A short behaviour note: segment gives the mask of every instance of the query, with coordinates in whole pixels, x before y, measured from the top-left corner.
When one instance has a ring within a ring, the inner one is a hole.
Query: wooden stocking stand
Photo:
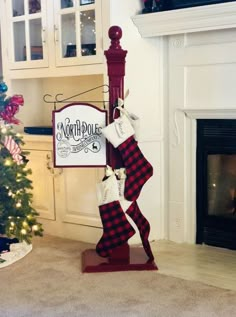
[[[126,243],[113,250],[111,257],[107,258],[100,257],[95,250],[85,250],[82,254],[82,272],[88,273],[97,272],[131,271],[132,270],[156,270],[158,269],[154,261],[150,261],[147,256],[142,247],[129,247],[128,243]],[[127,52],[120,47],[120,40],[122,36],[122,32],[121,28],[117,26],[114,26],[109,29],[109,37],[111,40],[111,44],[109,49],[104,53],[107,59],[109,83],[109,122],[113,122],[113,116],[114,106],[118,98],[124,99],[124,87],[125,65],[125,59]],[[123,167],[123,164],[120,156],[118,150],[109,145],[108,152],[108,163],[113,169]]]

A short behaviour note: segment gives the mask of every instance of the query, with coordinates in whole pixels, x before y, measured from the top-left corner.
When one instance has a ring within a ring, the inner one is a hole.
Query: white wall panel
[[[185,94],[186,98],[185,103],[185,107],[193,108],[200,107],[204,108],[227,107],[236,107],[236,91],[235,87],[236,77],[236,63],[226,63],[224,64],[209,65],[199,66],[188,66],[186,69],[185,76]]]
[[[193,46],[204,45],[218,44],[229,43],[235,42],[236,38],[236,29],[232,28],[233,29],[217,30],[203,32],[189,33],[185,35],[185,47],[189,47]]]

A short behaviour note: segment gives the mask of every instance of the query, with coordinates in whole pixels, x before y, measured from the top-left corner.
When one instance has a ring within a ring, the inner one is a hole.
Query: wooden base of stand
[[[101,257],[97,254],[95,250],[91,249],[85,250],[82,254],[82,272],[85,273],[112,272],[119,271],[133,271],[154,270],[158,270],[158,268],[154,261],[149,261],[142,247],[133,247],[129,249],[128,245],[124,246],[120,247],[120,251],[118,248],[113,256],[109,258],[105,258]],[[121,254],[123,253],[119,252],[125,250],[122,257]]]

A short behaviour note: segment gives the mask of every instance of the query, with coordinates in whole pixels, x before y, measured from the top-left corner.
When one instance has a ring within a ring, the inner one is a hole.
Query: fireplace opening
[[[197,123],[197,191],[196,195],[197,205],[197,230],[196,241],[200,244],[204,243],[210,245],[232,249],[236,249],[236,120],[212,119],[199,119]]]

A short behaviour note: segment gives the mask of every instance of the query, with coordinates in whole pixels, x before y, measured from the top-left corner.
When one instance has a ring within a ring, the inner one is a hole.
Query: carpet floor
[[[158,271],[141,271],[106,273],[81,273],[81,252],[92,246],[84,243],[49,236],[33,239],[33,250],[25,257],[19,261],[0,270],[1,285],[0,290],[0,317],[75,317],[79,316],[86,317],[186,317],[231,317],[236,316],[236,292],[209,286],[204,284],[163,275]],[[158,251],[154,251],[158,260]]]

